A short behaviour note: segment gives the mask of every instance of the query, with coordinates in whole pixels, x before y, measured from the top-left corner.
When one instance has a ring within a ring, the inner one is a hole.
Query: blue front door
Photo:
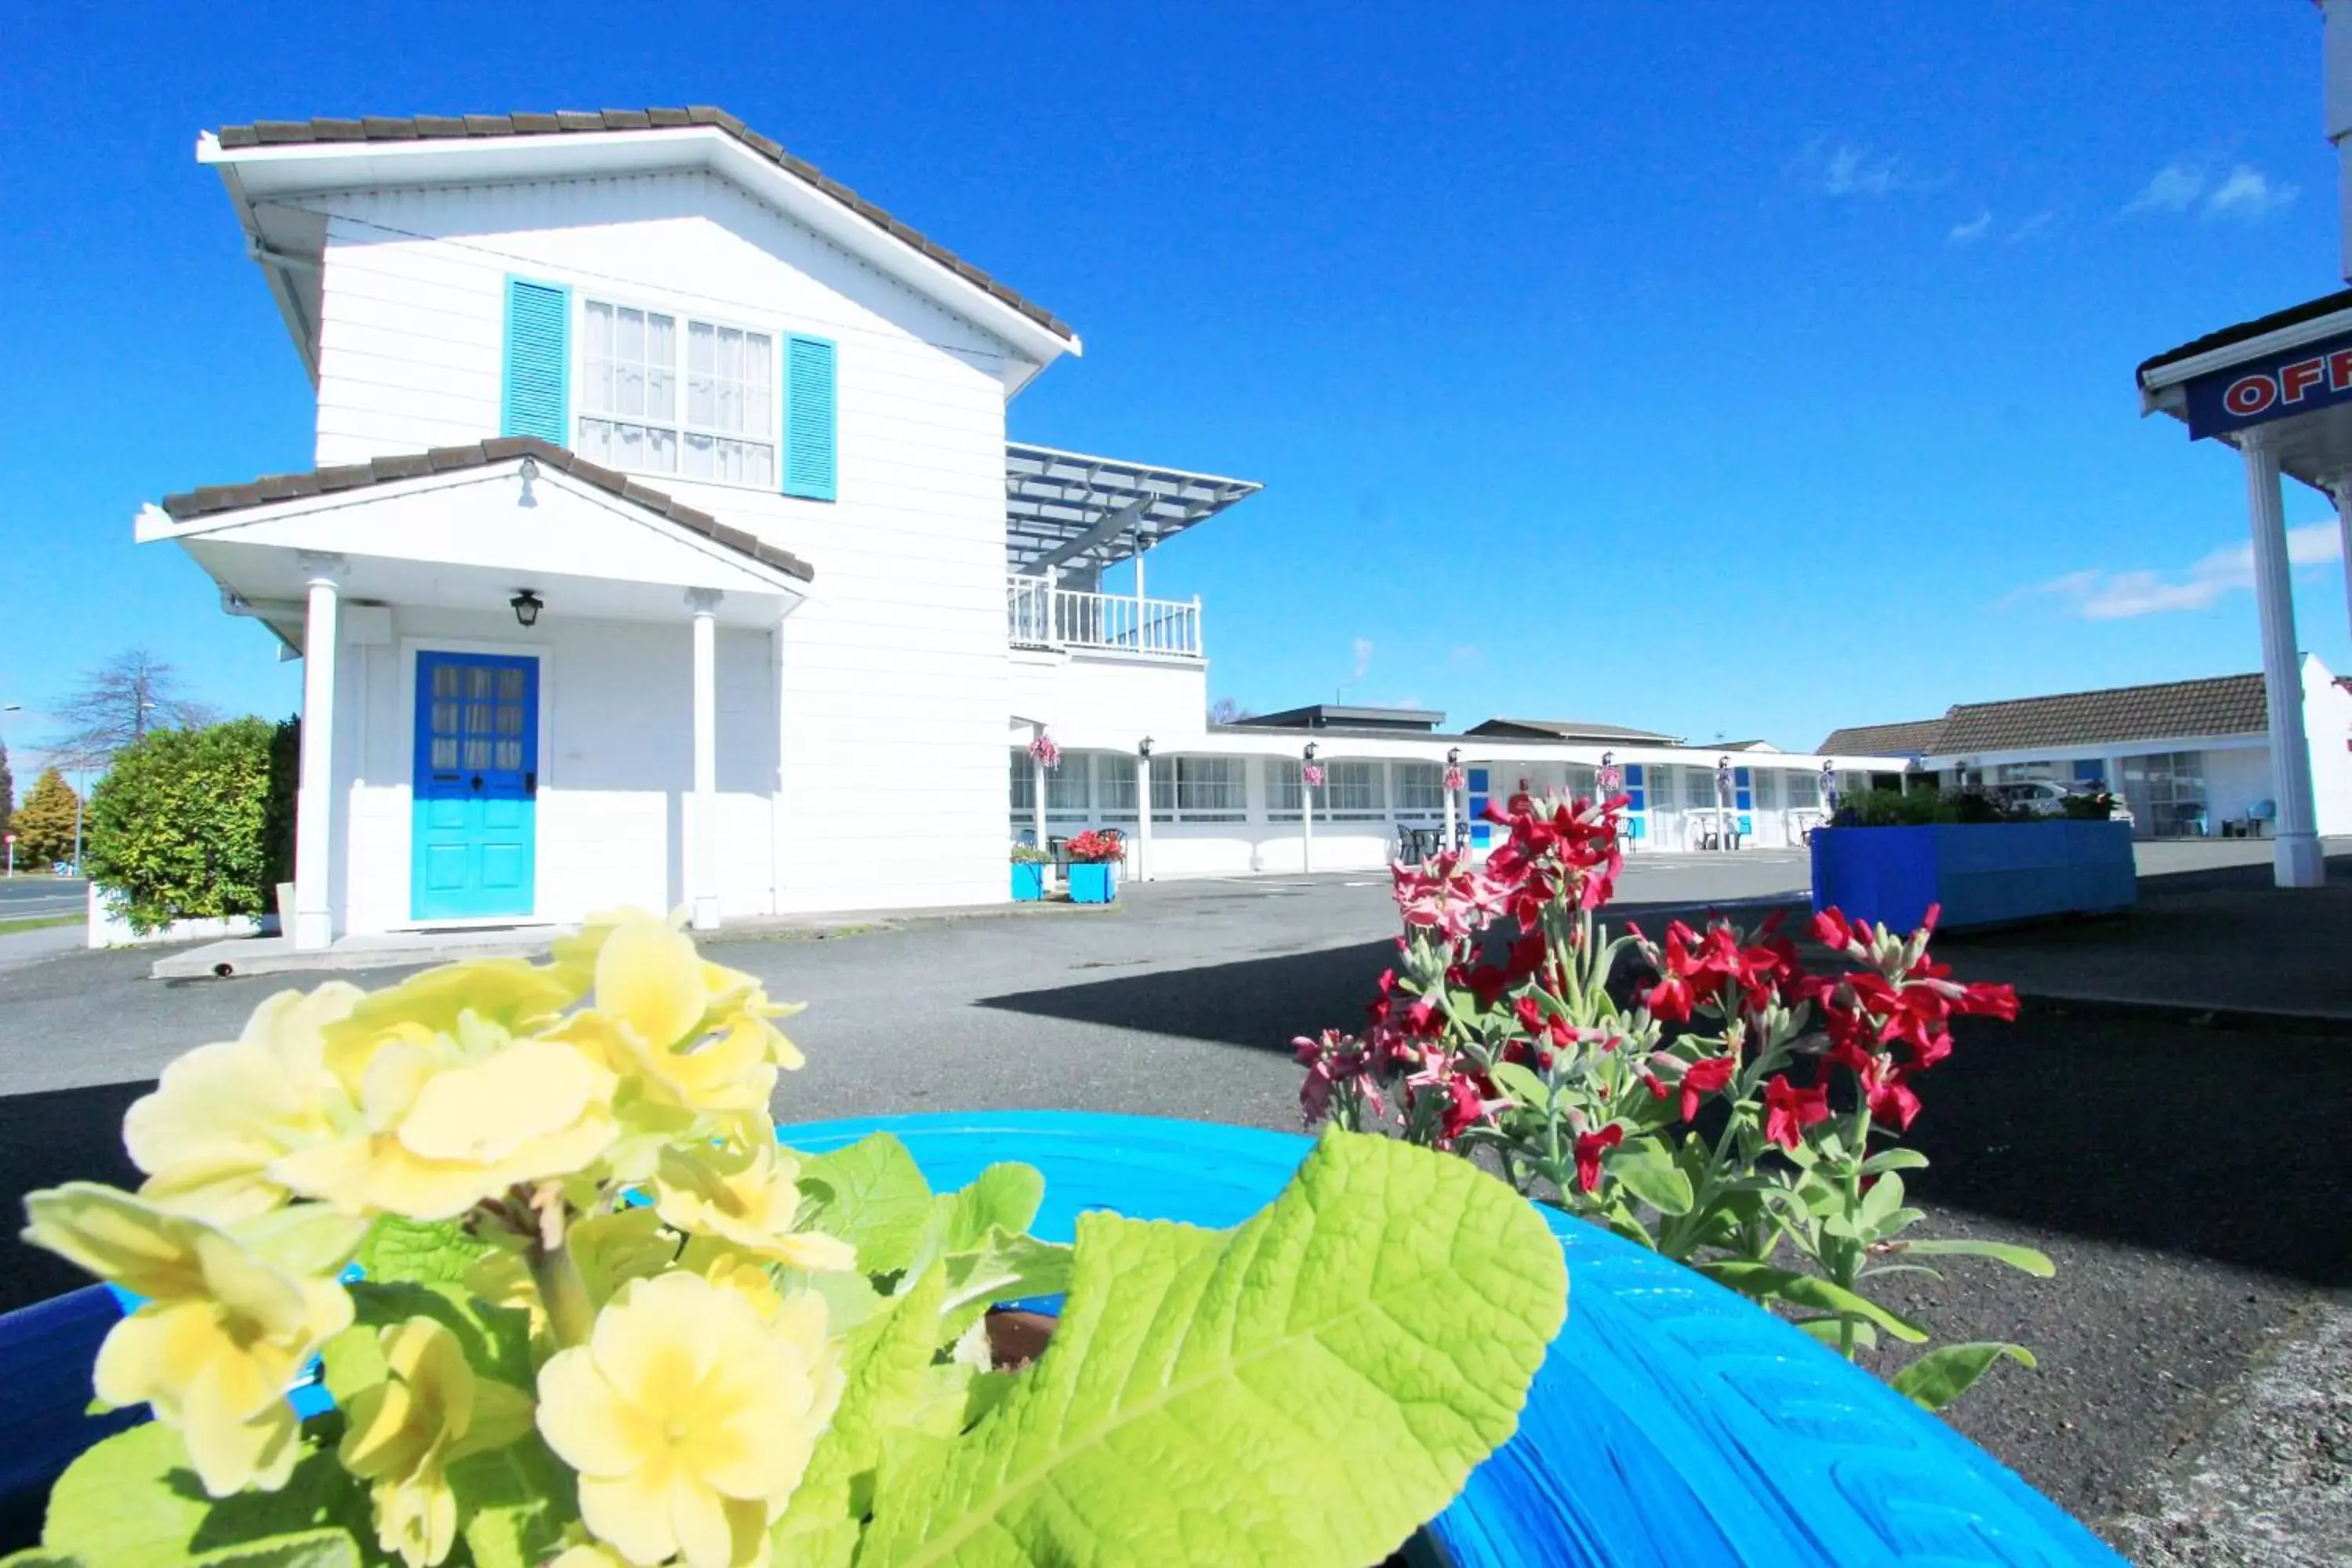
[[[418,655],[414,773],[412,918],[422,920],[529,915],[534,910],[535,798],[537,791],[538,659],[525,657],[425,652]]]

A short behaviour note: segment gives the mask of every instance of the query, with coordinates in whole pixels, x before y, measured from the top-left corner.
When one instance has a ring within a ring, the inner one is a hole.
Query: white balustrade
[[[1093,649],[1164,657],[1198,658],[1202,656],[1199,601],[1174,601],[1064,589],[1045,577],[1013,574],[1008,576],[1008,639],[1013,647]]]

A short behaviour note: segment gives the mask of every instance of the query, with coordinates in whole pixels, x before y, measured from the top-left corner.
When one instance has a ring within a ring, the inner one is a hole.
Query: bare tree
[[[1252,717],[1251,711],[1231,696],[1217,698],[1210,706],[1207,716],[1210,723],[1229,724]]]
[[[211,708],[183,694],[183,680],[174,666],[143,648],[132,648],[85,672],[80,688],[50,705],[52,714],[68,727],[64,734],[47,742],[45,749],[61,767],[95,770],[105,767],[118,752],[139,742],[149,731],[159,728],[200,728],[217,717]]]

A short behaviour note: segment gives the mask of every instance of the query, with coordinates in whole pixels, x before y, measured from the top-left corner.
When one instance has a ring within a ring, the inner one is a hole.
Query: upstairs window
[[[761,489],[774,489],[777,482],[777,376],[773,334],[592,299],[583,301],[577,451],[591,461],[625,471],[672,475]]]

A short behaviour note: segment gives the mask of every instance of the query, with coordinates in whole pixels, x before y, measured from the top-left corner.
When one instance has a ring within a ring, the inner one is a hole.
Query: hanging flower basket
[[[1465,773],[1460,766],[1448,766],[1444,773],[1443,787],[1449,794],[1460,793],[1465,786]]]
[[[1304,785],[1307,788],[1319,788],[1324,784],[1326,777],[1325,769],[1320,764],[1309,763],[1303,765],[1301,776]]]
[[[1047,734],[1041,731],[1027,746],[1028,754],[1048,771],[1057,770],[1062,753],[1058,744]]]

